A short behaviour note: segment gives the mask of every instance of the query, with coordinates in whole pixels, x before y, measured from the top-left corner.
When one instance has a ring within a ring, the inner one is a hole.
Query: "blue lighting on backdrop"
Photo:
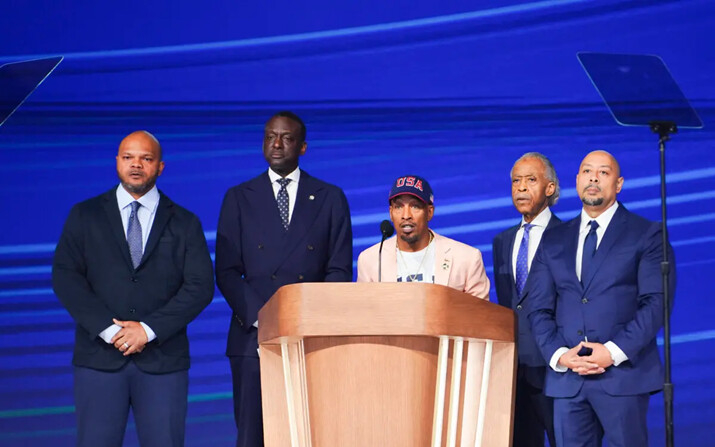
[[[2,223],[0,236],[0,443],[4,446],[74,445],[71,353],[74,324],[51,292],[50,267],[55,243],[71,205],[117,185],[114,158],[120,139],[135,129],[148,129],[163,143],[166,167],[158,186],[175,201],[200,215],[212,252],[219,209],[225,190],[267,169],[260,150],[263,124],[272,113],[287,108],[302,116],[308,127],[308,149],[300,164],[305,171],[345,189],[353,217],[354,256],[377,240],[379,222],[387,216],[387,194],[391,180],[409,171],[428,178],[435,192],[436,216],[431,225],[437,231],[481,249],[491,277],[491,237],[519,221],[510,199],[509,171],[514,160],[527,151],[541,151],[552,159],[562,183],[562,197],[554,210],[562,219],[575,216],[580,206],[573,186],[579,162],[588,151],[601,147],[617,155],[626,179],[621,199],[628,208],[656,221],[660,218],[657,138],[647,128],[618,127],[575,57],[578,51],[660,54],[706,126],[701,130],[682,130],[669,142],[667,156],[670,237],[677,255],[678,287],[672,320],[676,442],[691,447],[711,445],[715,415],[715,385],[711,352],[715,351],[715,308],[710,280],[715,263],[715,240],[710,222],[715,221],[715,56],[715,4],[706,0],[652,1],[383,1],[338,2],[325,0],[225,2],[131,2],[70,6],[65,2],[44,2],[41,8],[27,2],[5,2],[0,8],[0,64],[51,55],[66,58],[0,129]],[[229,366],[224,351],[230,311],[219,295],[190,327],[192,358],[187,446],[232,445],[234,434]],[[652,446],[663,445],[663,407],[661,394],[652,397],[648,423]],[[139,445],[131,428],[124,445]]]

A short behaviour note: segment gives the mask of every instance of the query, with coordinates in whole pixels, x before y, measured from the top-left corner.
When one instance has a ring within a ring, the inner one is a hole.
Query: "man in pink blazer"
[[[381,281],[386,282],[423,282],[445,285],[470,294],[482,299],[488,299],[490,283],[486,275],[480,250],[440,235],[429,229],[428,223],[434,215],[433,192],[427,181],[417,175],[400,176],[393,184],[389,196],[389,208],[391,220],[396,231],[395,236],[385,240],[382,251],[381,270]],[[358,257],[358,282],[378,282],[380,277],[379,266],[379,243],[363,251]]]

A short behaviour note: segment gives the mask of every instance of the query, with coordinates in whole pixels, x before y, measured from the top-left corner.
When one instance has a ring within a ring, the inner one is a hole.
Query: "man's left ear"
[[[546,194],[544,194],[548,197],[551,197],[555,192],[555,188],[556,186],[554,182],[549,182],[546,189]]]
[[[427,220],[429,221],[433,218],[434,212],[434,205],[428,205],[428,216]]]
[[[163,172],[165,166],[164,161],[161,161],[159,164],[159,168],[158,175],[160,176]]]
[[[307,149],[307,142],[303,142],[299,153],[300,155],[301,156],[305,154]]]
[[[617,181],[617,193],[620,193],[624,183],[624,177],[619,177]]]

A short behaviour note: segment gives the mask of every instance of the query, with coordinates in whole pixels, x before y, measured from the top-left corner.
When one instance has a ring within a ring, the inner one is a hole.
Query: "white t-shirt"
[[[426,248],[417,252],[407,252],[397,249],[397,282],[421,282],[434,283],[434,275],[435,253],[434,244],[430,243]]]

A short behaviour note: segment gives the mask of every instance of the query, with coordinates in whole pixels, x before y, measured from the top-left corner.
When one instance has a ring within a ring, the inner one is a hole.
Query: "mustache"
[[[600,186],[593,184],[595,185],[589,185],[583,188],[583,192],[584,192],[590,188],[594,188],[598,191],[601,192],[601,190]]]
[[[515,199],[531,199],[531,196],[527,194],[523,193],[519,194],[518,193],[515,197]]]

